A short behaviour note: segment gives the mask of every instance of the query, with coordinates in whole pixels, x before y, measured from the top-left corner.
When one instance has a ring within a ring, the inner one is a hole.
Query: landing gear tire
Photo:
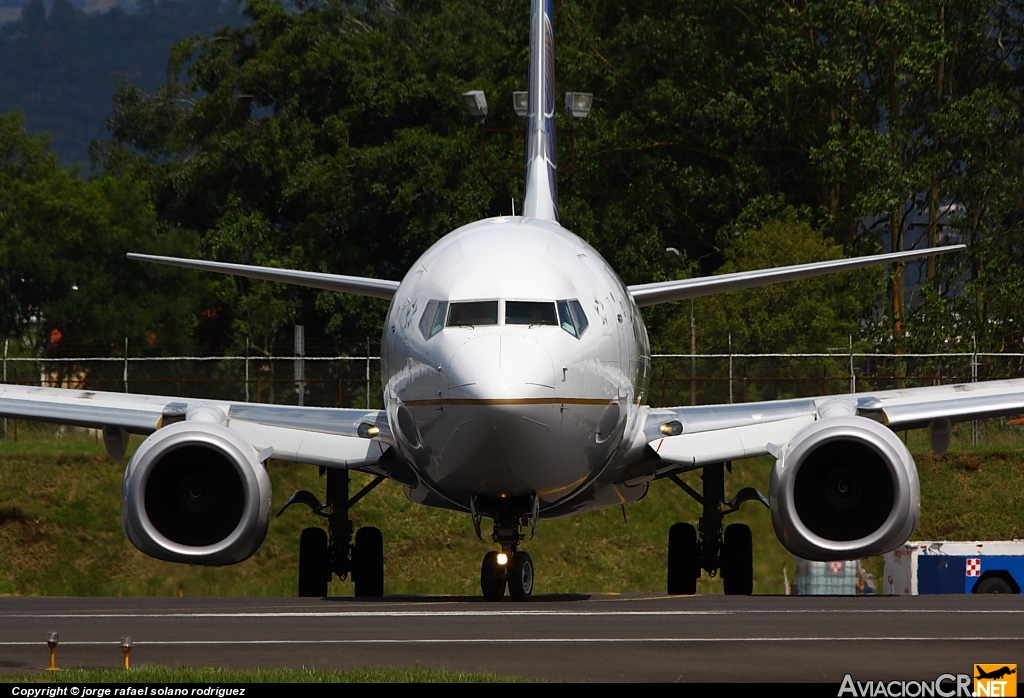
[[[1011,586],[1006,580],[1000,577],[989,577],[980,581],[974,591],[977,594],[1009,594],[1013,593]]]
[[[383,537],[381,531],[374,527],[363,527],[356,531],[352,574],[355,588],[353,593],[357,597],[384,597],[384,564]]]
[[[323,528],[306,528],[300,533],[299,550],[298,592],[300,597],[326,597],[328,592],[328,585],[331,575],[328,559],[328,534]]]
[[[697,580],[700,575],[699,554],[696,529],[693,525],[686,523],[677,523],[670,527],[668,547],[667,593],[671,595],[694,595],[696,591]]]
[[[753,563],[752,538],[750,528],[744,524],[733,524],[725,528],[722,549],[722,562],[721,567],[725,595],[751,595],[753,587]]]
[[[509,594],[513,601],[519,602],[528,601],[532,595],[534,580],[534,568],[532,559],[527,552],[517,552],[512,557],[508,565],[507,575]]]
[[[503,569],[498,563],[498,552],[493,551],[486,554],[483,560],[480,577],[481,589],[485,600],[492,602],[501,601],[505,593],[506,583]]]

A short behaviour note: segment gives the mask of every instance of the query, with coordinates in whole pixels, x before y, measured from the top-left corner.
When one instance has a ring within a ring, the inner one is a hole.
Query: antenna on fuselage
[[[515,217],[515,204],[514,197],[511,197],[512,217]]]

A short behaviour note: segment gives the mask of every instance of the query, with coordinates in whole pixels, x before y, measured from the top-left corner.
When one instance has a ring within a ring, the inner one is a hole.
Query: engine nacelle
[[[897,547],[909,539],[919,521],[920,501],[918,474],[913,458],[902,442],[891,430],[869,419],[853,416],[839,416],[816,421],[797,433],[776,462],[771,475],[770,494],[773,523],[777,535],[787,550],[800,557],[812,560],[835,560],[856,559],[884,553]]]
[[[121,516],[127,538],[143,553],[165,561],[214,566],[238,563],[253,555],[266,539],[271,511],[271,487],[268,475],[254,447],[234,432],[216,423],[183,421],[160,429],[142,443],[128,464],[123,481]]]

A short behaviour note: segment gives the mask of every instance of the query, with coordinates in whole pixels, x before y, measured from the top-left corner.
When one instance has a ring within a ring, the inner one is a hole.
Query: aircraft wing
[[[835,415],[855,415],[871,419],[896,430],[923,428],[933,424],[946,429],[951,423],[1024,413],[1024,379],[972,383],[740,404],[651,409],[644,428],[649,445],[663,461],[695,466],[768,454],[775,455],[805,426],[819,419]]]
[[[349,293],[390,300],[399,287],[399,282],[379,279],[267,267],[215,262],[210,261],[130,253],[126,256],[131,259],[212,272],[222,273],[321,289]]]
[[[840,272],[854,270],[901,261],[917,259],[967,249],[964,244],[927,249],[836,260],[711,276],[628,286],[628,290],[639,307],[644,307],[669,302],[689,299],[726,292],[746,289]]]
[[[353,468],[377,463],[393,440],[386,413],[380,410],[337,409],[249,403],[12,385],[0,385],[0,416],[103,429],[106,437],[107,431],[121,429],[129,433],[148,435],[171,423],[193,419],[218,421],[247,440],[261,453],[272,448],[274,458],[329,467]]]

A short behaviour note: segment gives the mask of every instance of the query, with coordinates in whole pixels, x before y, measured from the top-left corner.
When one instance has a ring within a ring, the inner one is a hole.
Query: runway
[[[46,632],[59,631],[58,667],[119,667],[122,655],[117,643],[123,634],[133,636],[132,663],[177,666],[353,668],[375,666],[443,668],[572,681],[638,681],[747,682],[782,681],[840,682],[847,672],[857,680],[931,680],[944,673],[971,673],[974,663],[1024,663],[1024,597],[1017,595],[894,597],[667,597],[649,594],[544,597],[525,604],[444,597],[396,597],[370,601],[347,598],[318,599],[214,598],[0,598],[0,672],[26,672],[47,665]]]

